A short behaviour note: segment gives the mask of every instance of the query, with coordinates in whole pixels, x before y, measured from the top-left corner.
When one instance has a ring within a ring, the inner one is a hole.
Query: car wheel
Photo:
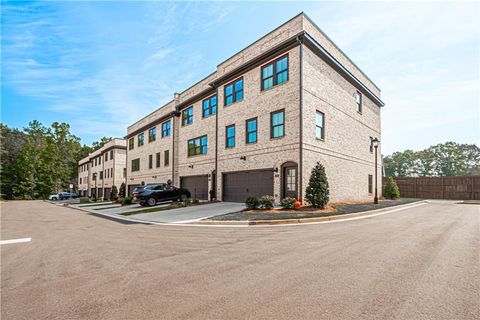
[[[58,200],[57,197],[52,197],[53,202],[54,201]]]
[[[183,202],[184,201],[188,198],[186,194],[182,194],[179,199],[179,200]]]
[[[156,199],[152,197],[148,198],[147,202],[148,206],[155,206],[156,204]]]

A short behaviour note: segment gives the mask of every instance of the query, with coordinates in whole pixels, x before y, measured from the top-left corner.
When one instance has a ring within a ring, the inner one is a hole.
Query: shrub
[[[125,183],[122,183],[119,190],[118,195],[120,198],[124,198],[126,195],[126,187]]]
[[[259,202],[261,210],[262,209],[272,209],[274,206],[274,197],[269,195],[265,195],[261,197],[260,196]]]
[[[128,196],[124,198],[122,202],[122,205],[128,205],[132,204],[132,198],[129,196]]]
[[[200,203],[198,199],[193,199],[192,202],[194,204],[199,204]]]
[[[110,196],[110,200],[113,201],[117,199],[118,197],[118,190],[116,186],[114,185],[111,190]]]
[[[258,209],[258,208],[260,204],[258,197],[248,197],[245,202],[246,207],[251,210]]]
[[[384,188],[384,192],[383,193],[385,198],[392,199],[396,199],[400,197],[400,193],[397,185],[396,182],[393,177],[388,177],[387,180],[386,184]]]
[[[281,205],[283,209],[294,209],[295,207],[295,202],[297,202],[296,199],[295,199],[291,197],[287,197],[281,200]]]
[[[328,180],[325,171],[325,169],[321,163],[317,162],[316,166],[312,170],[308,186],[307,185],[305,197],[314,208],[319,208],[324,209],[329,200],[329,189]]]
[[[190,198],[185,198],[182,202],[184,207],[186,207],[192,203],[192,199]]]

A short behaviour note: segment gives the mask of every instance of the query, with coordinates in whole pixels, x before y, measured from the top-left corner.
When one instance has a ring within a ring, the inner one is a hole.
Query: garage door
[[[208,200],[208,175],[203,175],[201,176],[197,176],[181,177],[181,187],[189,190],[192,196],[192,199],[204,200]]]
[[[253,171],[245,172],[229,173],[223,174],[223,201],[234,202],[243,202],[250,196],[255,196],[259,197],[265,195],[274,195],[274,186],[273,188],[274,173],[270,168],[269,170]]]

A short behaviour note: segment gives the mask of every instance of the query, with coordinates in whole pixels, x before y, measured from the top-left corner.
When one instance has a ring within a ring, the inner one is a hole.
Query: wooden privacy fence
[[[447,176],[445,177],[394,177],[399,188],[401,197],[408,197],[430,199],[470,200],[480,200],[480,176]],[[383,179],[383,185],[386,185],[386,176]]]

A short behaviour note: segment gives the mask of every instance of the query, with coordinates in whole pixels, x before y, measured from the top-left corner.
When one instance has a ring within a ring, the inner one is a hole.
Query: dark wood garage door
[[[231,173],[227,173],[223,175],[223,201],[232,202],[244,202],[250,196],[255,196],[259,197],[265,195],[274,195],[274,185],[273,187],[274,173],[270,168],[269,170],[254,171]]]
[[[181,187],[189,190],[192,196],[192,199],[204,200],[208,200],[208,175],[203,175],[201,176],[197,176],[181,177]]]

